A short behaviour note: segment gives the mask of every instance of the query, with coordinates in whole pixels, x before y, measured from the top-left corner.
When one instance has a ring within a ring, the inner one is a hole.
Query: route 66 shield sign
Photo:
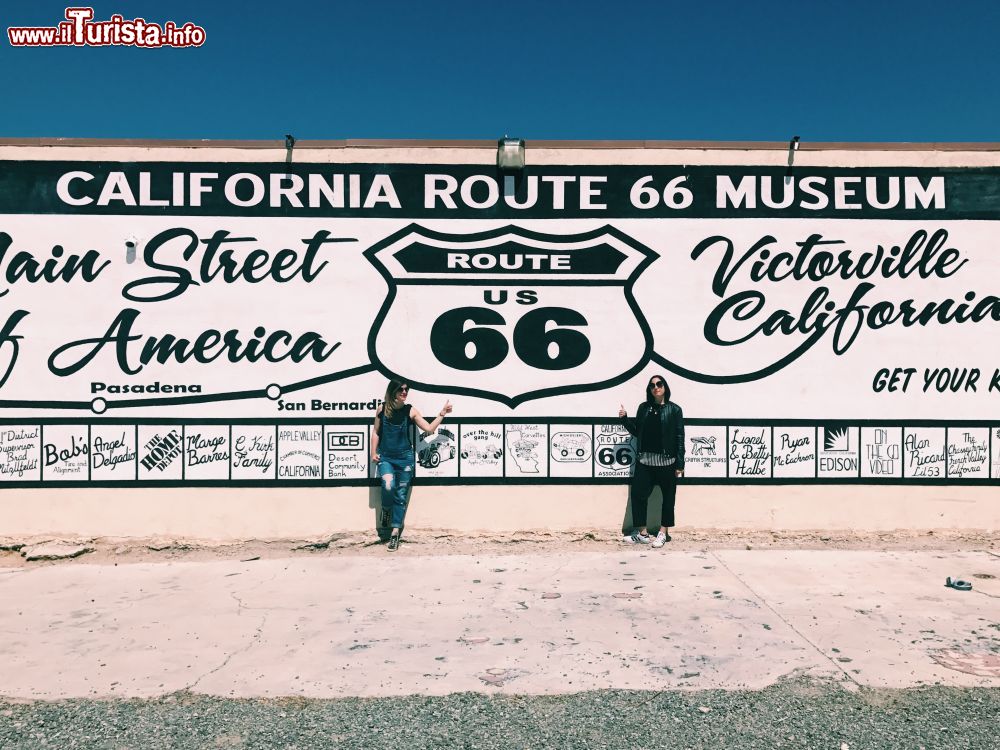
[[[388,376],[401,378],[423,390],[472,395],[500,401],[512,407],[531,399],[606,388],[627,380],[646,364],[652,348],[651,331],[632,295],[633,282],[659,255],[609,225],[586,233],[560,235],[536,232],[513,226],[472,234],[441,233],[413,224],[364,252],[387,281],[389,292],[368,337],[368,349],[372,364]]]

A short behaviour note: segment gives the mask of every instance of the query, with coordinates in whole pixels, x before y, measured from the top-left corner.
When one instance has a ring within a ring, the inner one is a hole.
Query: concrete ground
[[[397,553],[350,555],[124,563],[76,561],[0,568],[0,655],[6,670],[0,697],[10,700],[161,696],[181,690],[221,697],[441,695],[469,690],[490,694],[561,694],[603,689],[680,690],[764,688],[788,677],[815,677],[848,687],[903,688],[918,686],[1000,687],[1000,555],[993,551],[917,550],[688,549],[669,543],[664,549],[606,546],[598,550],[467,554],[417,554],[405,543]],[[963,593],[943,586],[947,575],[971,580],[974,590]]]

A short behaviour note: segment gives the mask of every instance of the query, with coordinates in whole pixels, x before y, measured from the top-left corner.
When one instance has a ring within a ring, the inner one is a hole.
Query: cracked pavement
[[[0,577],[5,606],[0,614],[0,653],[7,668],[2,695],[9,700],[161,696],[181,690],[222,697],[442,695],[462,691],[514,694],[560,694],[602,689],[681,690],[765,688],[789,676],[808,676],[856,687],[903,688],[924,685],[1000,687],[1000,557],[986,552],[814,550],[692,551],[625,548],[601,552],[407,556],[405,543],[399,553],[382,557],[341,555],[262,560],[48,565]],[[949,574],[974,580],[973,592],[957,592],[942,585]]]

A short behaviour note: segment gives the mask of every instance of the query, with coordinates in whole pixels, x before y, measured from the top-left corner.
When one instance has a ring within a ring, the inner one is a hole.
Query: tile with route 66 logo
[[[596,424],[595,428],[594,447],[594,477],[628,477],[633,473],[636,456],[636,439],[620,424]]]

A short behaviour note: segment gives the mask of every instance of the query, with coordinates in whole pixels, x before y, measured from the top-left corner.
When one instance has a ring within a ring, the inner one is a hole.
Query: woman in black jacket
[[[658,548],[671,539],[668,532],[675,523],[674,514],[677,478],[683,476],[685,454],[683,413],[681,408],[670,400],[670,389],[662,375],[654,375],[647,385],[645,402],[639,404],[635,418],[630,418],[622,405],[618,414],[629,433],[638,438],[638,456],[631,486],[632,514],[632,533],[623,537],[623,541],[630,544],[643,543]],[[663,497],[661,524],[654,540],[650,538],[646,525],[648,499],[655,483],[660,487]]]

